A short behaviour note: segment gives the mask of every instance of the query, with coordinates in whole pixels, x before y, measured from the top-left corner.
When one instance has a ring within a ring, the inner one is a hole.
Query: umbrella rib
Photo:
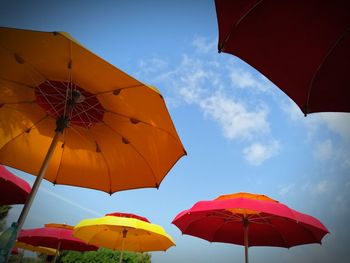
[[[35,101],[19,101],[17,102],[6,102],[1,105],[4,106],[15,105],[20,104],[33,104],[37,102]],[[22,111],[23,110],[15,109],[17,108],[7,107],[18,111]]]
[[[93,94],[93,96],[86,97],[88,98],[93,97],[98,97],[96,96],[107,94],[112,93],[116,90],[124,90],[134,88],[145,86],[144,84],[137,84],[129,86],[128,86],[121,88],[116,88],[112,90],[102,92]]]
[[[25,133],[26,133],[31,130],[31,129],[37,125],[44,120],[50,116],[46,115],[43,117],[31,126],[25,130],[21,132],[17,135],[13,137],[0,148],[3,148],[4,147],[12,141],[19,137]]]
[[[155,185],[158,186],[158,182],[155,174],[152,168],[145,157],[143,156],[131,142],[129,142],[130,145],[139,156],[144,160],[146,164],[149,168],[153,176],[155,181]],[[113,128],[103,121],[102,122],[103,124],[113,132],[120,136],[122,138],[126,138],[126,137],[122,135],[117,131],[113,129]]]
[[[261,1],[256,2],[244,15],[240,17],[240,18],[236,23],[232,25],[230,30],[222,43],[219,47],[219,51],[220,53],[223,49],[224,51],[225,46],[230,38],[234,30],[252,11],[256,9],[258,5],[260,5],[263,0],[259,0]]]
[[[102,158],[104,161],[108,172],[109,184],[109,193],[111,196],[112,192],[112,178],[109,165],[107,161],[107,159],[101,148],[101,147],[97,142],[97,141],[94,136],[93,132],[90,130],[89,130],[92,135],[92,138],[96,144],[99,148],[102,156]]]
[[[177,138],[170,133],[170,132],[164,129],[157,126],[151,124],[145,121],[137,119],[140,121],[138,122],[140,122],[151,127],[159,130],[167,134],[175,140],[177,141]],[[122,114],[111,111],[105,111],[107,112],[130,120],[132,117]]]
[[[110,184],[109,189],[109,194],[112,194],[112,190],[111,187],[112,183],[112,179],[110,170],[106,157],[103,152],[101,148],[100,148],[103,160],[105,161],[105,164],[107,168],[108,172],[109,180]],[[91,130],[90,129],[86,129],[91,132],[88,134],[92,137],[89,137],[93,140],[98,147],[102,147],[97,143],[97,141],[94,136]],[[69,128],[71,129],[78,134],[81,138],[85,139],[85,136],[83,135],[76,129],[72,126]],[[63,156],[63,151],[62,154]]]
[[[62,95],[58,89],[53,85],[52,84],[46,76],[38,70],[30,63],[26,61],[23,61],[29,68],[39,75],[48,82],[48,84],[58,92],[58,94]],[[13,56],[16,57],[16,54],[11,50],[1,45],[0,46],[0,47]],[[30,74],[30,76],[35,83],[36,83],[38,87],[40,85],[34,79],[32,74]],[[64,95],[63,96],[64,98]]]
[[[271,223],[270,219],[274,217],[275,216],[267,217],[262,217],[259,213],[258,215],[262,220],[266,222],[265,224],[267,224],[271,226],[281,238],[284,243],[286,247],[290,247],[290,246],[287,241],[287,240],[274,224]],[[254,223],[258,223],[256,222],[254,222],[250,221],[250,222]]]
[[[298,225],[302,227],[302,228],[306,230],[306,232],[308,232],[311,237],[312,235],[312,239],[313,238],[315,243],[320,243],[317,238],[317,236],[316,238],[312,231],[305,226],[304,225],[303,223],[299,223],[298,221]]]
[[[348,26],[343,33],[343,34],[338,37],[332,46],[331,46],[319,65],[316,69],[312,77],[310,84],[308,88],[308,91],[306,105],[305,114],[307,114],[309,109],[308,110],[311,93],[313,86],[315,80],[321,68],[322,68],[326,61],[330,56],[338,45],[344,40],[345,36],[349,33],[350,29],[350,26]]]
[[[0,78],[0,80],[5,81],[3,82],[8,82],[19,85],[20,86],[32,89],[34,89],[36,88],[32,86],[27,84],[12,80],[4,78]]]

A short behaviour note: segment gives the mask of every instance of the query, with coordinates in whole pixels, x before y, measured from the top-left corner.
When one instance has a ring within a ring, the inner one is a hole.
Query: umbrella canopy
[[[1,191],[0,200],[0,205],[24,204],[26,201],[31,189],[30,185],[24,180],[18,177],[7,170],[4,166],[0,165],[0,193]]]
[[[57,251],[56,249],[46,247],[38,246],[32,246],[32,245],[21,242],[16,242],[15,248],[17,249],[18,248],[26,250],[30,250],[31,251],[48,255],[56,255]]]
[[[20,254],[19,253],[18,249],[19,248],[15,247],[11,250],[11,254],[16,255]]]
[[[316,112],[350,112],[350,80],[348,76],[350,72],[350,2],[346,0],[327,0],[323,1],[315,0],[304,1],[286,0],[253,0],[235,1],[215,0],[219,32],[219,41],[218,45],[219,51],[230,53],[244,60],[267,77],[289,96],[305,114]]]
[[[140,252],[153,251],[165,251],[170,247],[175,245],[175,243],[171,237],[164,230],[160,225],[152,224],[145,218],[133,214],[113,213],[100,218],[86,219],[77,224],[74,228],[74,236],[85,241],[87,243],[108,248],[115,250]],[[122,254],[119,258],[121,263]]]
[[[66,227],[60,227],[59,224],[46,224],[45,227],[25,230],[21,230],[17,240],[20,242],[28,244],[34,246],[40,246],[60,250],[88,251],[94,251],[98,249],[98,247],[91,245],[87,244],[83,241],[77,238],[73,237],[73,230]]]
[[[65,32],[44,32],[0,27],[0,163],[37,176],[32,190],[16,224],[6,231],[6,245],[0,249],[0,261],[7,256],[16,239],[19,229],[21,229],[37,191],[43,178],[56,184],[77,186],[99,190],[112,194],[117,191],[148,187],[158,187],[166,175],[179,158],[186,154],[167,109],[163,97],[157,89],[144,84],[111,65],[85,48]]]
[[[216,199],[209,201],[199,201],[193,207],[178,214],[172,222],[182,231],[182,233],[202,238],[211,242],[220,242],[229,243],[246,246],[246,262],[248,262],[248,254],[247,250],[249,246],[269,246],[284,247],[288,248],[299,245],[313,243],[321,243],[323,236],[330,232],[327,229],[320,221],[313,217],[296,211],[266,196],[247,193],[236,193],[238,194],[220,196]]]
[[[185,152],[171,119],[162,96],[157,89],[144,84],[111,65],[82,46],[65,32],[44,32],[5,28],[0,28],[0,124],[0,162],[37,176],[51,142],[57,131],[63,132],[58,141],[58,147],[54,150],[44,178],[56,184],[72,185],[100,190],[111,194],[117,191],[145,187],[158,187],[165,176],[174,164]]]

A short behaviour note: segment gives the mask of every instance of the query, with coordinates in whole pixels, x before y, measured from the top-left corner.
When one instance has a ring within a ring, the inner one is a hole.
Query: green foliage
[[[120,252],[107,249],[101,248],[97,251],[82,252],[70,251],[64,251],[57,262],[66,263],[114,263],[119,261]],[[123,258],[122,263],[151,263],[151,255],[147,253],[141,253],[123,252]]]
[[[0,232],[4,230],[4,225],[5,227],[6,222],[5,220],[7,216],[9,211],[12,207],[7,205],[3,205],[5,206],[0,206]]]

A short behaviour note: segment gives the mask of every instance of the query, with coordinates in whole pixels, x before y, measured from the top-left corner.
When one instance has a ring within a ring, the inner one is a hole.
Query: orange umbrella
[[[157,89],[144,84],[111,65],[85,48],[66,33],[62,32],[44,32],[5,28],[0,29],[0,163],[16,168],[37,176],[29,199],[18,220],[18,229],[22,226],[32,201],[43,178],[55,183],[97,189],[111,194],[117,191],[146,187],[158,187],[166,175],[179,158],[186,154],[171,119],[162,96]]]

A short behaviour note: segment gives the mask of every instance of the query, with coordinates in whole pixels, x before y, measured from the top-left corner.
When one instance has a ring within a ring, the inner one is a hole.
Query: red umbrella
[[[73,236],[73,228],[72,226],[56,224],[46,224],[44,228],[38,228],[25,230],[21,230],[17,240],[21,242],[35,246],[40,246],[57,249],[58,250],[63,250],[86,251],[96,250],[99,249],[95,246],[87,244],[83,241],[74,237]]]
[[[242,59],[258,70],[273,82],[293,100],[305,114],[316,112],[332,111],[337,112],[350,112],[350,80],[348,76],[350,72],[350,0],[309,0],[305,1],[285,0],[245,0],[235,1],[215,0],[219,32],[219,41],[218,45],[219,51],[230,53]]]
[[[0,200],[0,205],[24,204],[26,201],[31,189],[30,185],[24,180],[16,176],[7,170],[4,166],[0,165],[0,193],[1,191]]]
[[[248,262],[248,246],[269,246],[284,247],[288,248],[299,245],[313,243],[321,243],[323,236],[330,232],[327,229],[320,221],[313,217],[296,211],[266,196],[246,193],[238,193],[236,194],[222,196],[214,200],[208,201],[199,201],[190,209],[182,212],[176,216],[172,223],[176,225],[183,233],[194,236],[213,242],[218,242],[231,243],[241,245],[245,245],[245,250],[246,262]]]
[[[16,247],[14,247],[13,249],[12,247],[11,254],[16,255],[20,254],[19,253],[19,249]]]

